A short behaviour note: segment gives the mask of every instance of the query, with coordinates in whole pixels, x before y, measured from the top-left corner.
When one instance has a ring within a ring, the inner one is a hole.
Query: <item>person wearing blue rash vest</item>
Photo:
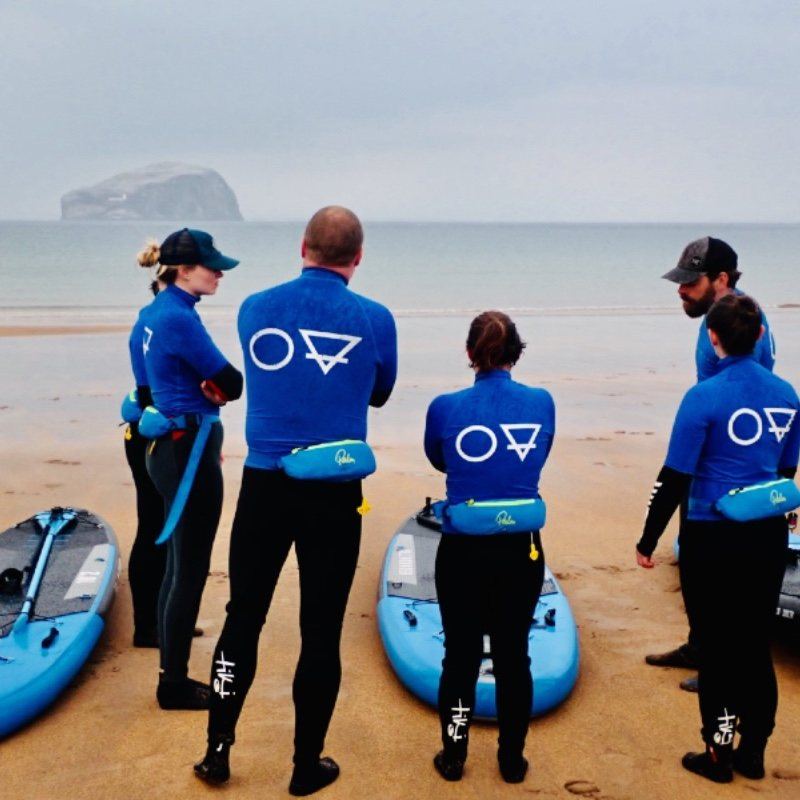
[[[158,704],[165,709],[199,709],[208,707],[209,687],[188,677],[188,662],[194,630],[222,505],[223,488],[220,458],[223,433],[219,417],[219,406],[242,395],[242,376],[217,348],[202,323],[195,307],[202,296],[214,294],[224,272],[239,263],[218,252],[209,233],[185,228],[168,236],[160,246],[152,242],[139,257],[139,263],[145,267],[161,264],[160,280],[167,285],[142,314],[141,344],[154,410],[169,421],[169,430],[155,438],[147,449],[146,462],[148,473],[163,499],[166,517],[184,489],[184,473],[193,462],[197,465],[196,475],[169,542],[166,569],[159,596],[158,625],[161,670],[157,692]],[[200,453],[196,452],[195,441],[205,434],[209,435]]]
[[[147,406],[153,404],[146,371],[143,344],[148,305],[140,311],[129,337],[129,352],[135,387],[131,397],[136,407],[135,415],[129,408],[124,415],[126,424],[124,440],[126,458],[134,481],[137,511],[137,528],[129,559],[128,573],[132,599],[134,622],[133,643],[135,647],[158,648],[158,598],[166,568],[167,548],[156,545],[156,541],[164,526],[164,501],[149,475],[146,466],[146,450],[150,441],[140,434],[138,418]],[[158,279],[158,271],[149,286],[154,297],[167,285]],[[202,630],[195,627],[194,636],[202,635]]]
[[[759,306],[748,296],[728,295],[716,302],[706,315],[709,336],[721,363],[718,373],[687,391],[675,419],[666,459],[653,491],[643,532],[636,549],[637,564],[648,569],[653,566],[652,554],[660,536],[682,499],[688,495],[687,512],[680,531],[680,562],[681,586],[687,613],[698,642],[699,698],[705,752],[684,755],[683,767],[715,782],[730,782],[734,770],[751,779],[764,778],[764,750],[775,723],[777,685],[771,659],[769,635],[785,568],[788,528],[783,505],[796,489],[788,479],[795,477],[800,451],[800,401],[793,387],[764,368],[752,355],[762,326]],[[765,509],[752,507],[753,498],[764,497]],[[738,723],[740,742],[734,752],[733,742]]]
[[[691,318],[702,317],[695,352],[696,369],[698,383],[714,376],[720,369],[720,360],[711,343],[708,334],[706,314],[715,301],[730,294],[743,294],[736,287],[741,274],[738,268],[738,255],[725,241],[711,237],[705,237],[688,244],[683,251],[676,267],[661,277],[678,284],[678,292],[685,313]],[[757,342],[754,352],[755,359],[768,370],[773,370],[776,356],[775,343],[766,316],[761,309],[761,321],[766,332]]]
[[[428,408],[424,441],[426,456],[436,469],[446,473],[447,498],[443,513],[443,533],[436,558],[435,579],[443,626],[445,654],[438,701],[443,749],[434,757],[434,766],[444,779],[454,781],[462,777],[485,633],[489,633],[496,686],[499,730],[498,761],[503,779],[516,784],[524,779],[528,766],[523,751],[529,722],[533,691],[527,636],[544,579],[544,559],[539,528],[522,525],[513,532],[464,533],[454,513],[456,509],[477,509],[482,501],[520,501],[509,506],[511,513],[499,511],[493,522],[512,525],[524,502],[541,505],[538,480],[554,440],[555,410],[552,397],[545,389],[528,387],[512,380],[510,371],[525,348],[512,321],[503,312],[488,311],[473,319],[467,340],[467,354],[476,373],[474,387],[437,397]]]
[[[126,458],[134,481],[137,511],[137,530],[130,554],[128,570],[133,607],[134,625],[133,644],[137,647],[158,647],[157,620],[158,597],[166,566],[167,550],[154,544],[164,525],[164,502],[146,470],[146,448],[150,442],[138,432],[138,420],[131,418],[126,427],[124,441]],[[142,346],[147,306],[140,311],[129,338],[129,353],[136,391],[134,396],[140,413],[152,402]],[[152,280],[151,287],[154,296],[166,285]]]
[[[678,292],[685,313],[691,318],[702,318],[698,334],[695,355],[697,381],[701,382],[717,374],[720,368],[720,360],[711,344],[706,323],[706,314],[715,301],[731,294],[742,294],[736,287],[740,274],[737,254],[725,241],[711,237],[705,237],[688,244],[684,249],[675,268],[661,277],[678,284]],[[655,666],[688,668],[695,669],[697,665],[697,644],[690,624],[689,636],[685,643],[670,651],[646,656],[645,662]],[[765,314],[761,309],[761,320],[765,330],[755,347],[754,356],[761,365],[771,371],[775,362],[775,342]],[[681,682],[680,687],[689,691],[697,691],[697,677],[690,677]],[[681,515],[683,520],[685,509],[683,505]]]
[[[349,454],[365,451],[368,406],[383,406],[393,389],[397,367],[397,343],[394,319],[386,308],[349,290],[348,284],[361,259],[363,235],[359,219],[349,210],[334,206],[319,210],[307,224],[302,245],[303,269],[300,277],[247,298],[240,309],[238,323],[247,380],[246,434],[248,450],[231,537],[230,562],[230,597],[225,624],[213,657],[207,754],[194,768],[199,779],[216,784],[229,779],[229,750],[234,741],[236,724],[256,671],[257,643],[285,560],[293,543],[299,569],[301,651],[292,687],[295,707],[294,769],[289,786],[291,795],[309,795],[337,779],[340,769],[332,759],[321,757],[341,678],[340,645],[343,617],[359,554],[363,497],[360,478],[337,481],[335,473],[303,473],[296,464],[331,453],[330,471],[350,466],[358,460]]]

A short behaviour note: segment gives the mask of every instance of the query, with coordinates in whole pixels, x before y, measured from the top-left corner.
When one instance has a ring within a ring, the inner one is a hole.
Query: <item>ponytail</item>
[[[521,341],[515,324],[507,315],[499,311],[485,311],[471,322],[466,345],[471,361],[469,366],[484,371],[515,365],[526,345]]]

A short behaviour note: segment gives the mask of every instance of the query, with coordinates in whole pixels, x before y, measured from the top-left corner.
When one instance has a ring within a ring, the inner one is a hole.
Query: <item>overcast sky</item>
[[[371,220],[604,221],[800,221],[800,3],[789,0],[660,0],[588,1],[376,0],[188,0],[166,3],[161,0],[0,0],[0,219],[57,218],[61,194],[147,163],[174,159],[216,168],[233,187],[246,219],[302,219],[323,203],[343,202]]]

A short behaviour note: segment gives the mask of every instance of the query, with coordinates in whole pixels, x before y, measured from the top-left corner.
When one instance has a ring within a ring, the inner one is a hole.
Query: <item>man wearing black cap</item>
[[[716,301],[729,294],[743,294],[735,288],[741,273],[738,269],[738,258],[736,252],[724,241],[711,237],[705,237],[689,243],[683,251],[676,267],[661,277],[678,284],[678,291],[685,313],[691,318],[703,317],[699,331],[695,356],[698,384],[718,373],[720,360],[710,342],[705,315]],[[664,653],[647,655],[645,659],[646,663],[656,666],[696,669],[698,662],[696,637],[690,627],[688,641],[675,649]],[[775,360],[775,344],[766,318],[762,309],[761,315],[764,332],[756,346],[752,357],[772,372]],[[693,676],[682,681],[680,687],[688,691],[697,691],[697,677]],[[681,507],[681,526],[685,517],[685,502]]]

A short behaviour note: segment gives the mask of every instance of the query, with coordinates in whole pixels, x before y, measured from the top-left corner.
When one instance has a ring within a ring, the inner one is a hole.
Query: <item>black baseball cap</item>
[[[688,244],[683,251],[676,267],[661,277],[679,284],[692,283],[700,277],[709,273],[716,274],[723,272],[736,272],[738,260],[736,252],[724,241],[711,237],[704,237]]]
[[[173,266],[182,265],[201,265],[213,270],[227,271],[237,266],[239,261],[226,256],[214,247],[213,239],[211,235],[203,231],[185,228],[169,235],[161,245],[160,250],[159,262],[163,265]]]

